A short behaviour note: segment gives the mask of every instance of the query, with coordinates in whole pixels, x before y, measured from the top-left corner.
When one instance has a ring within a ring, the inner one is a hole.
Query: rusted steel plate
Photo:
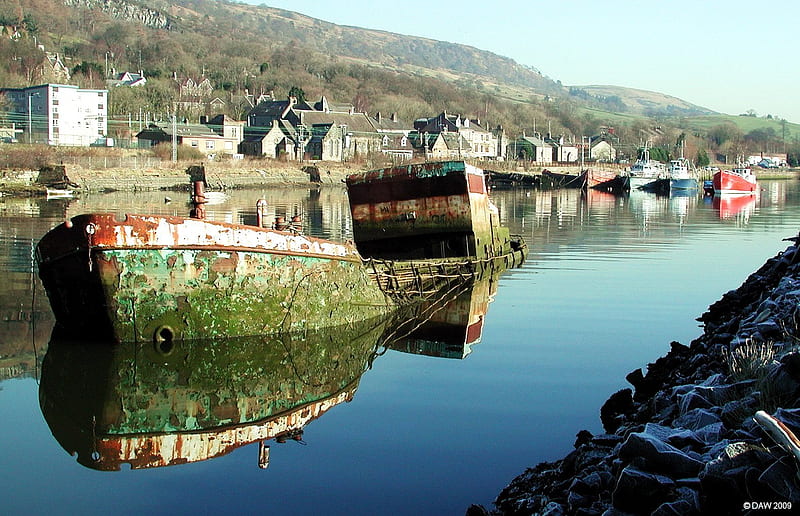
[[[40,273],[59,324],[75,336],[106,338],[124,342],[155,339],[162,329],[166,339],[180,339],[251,335],[335,326],[377,316],[393,309],[395,305],[370,278],[358,253],[350,246],[308,237],[258,228],[176,218],[129,216],[121,222],[108,215],[78,216],[44,236],[37,249]]]

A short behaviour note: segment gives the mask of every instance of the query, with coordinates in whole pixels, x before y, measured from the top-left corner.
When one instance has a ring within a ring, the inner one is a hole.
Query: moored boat
[[[629,186],[631,190],[645,190],[654,191],[663,187],[663,184],[659,182],[664,180],[667,176],[663,163],[651,159],[647,141],[639,157],[626,173],[629,179]]]
[[[541,172],[542,180],[542,186],[550,188],[582,188],[586,187],[587,181],[587,175],[588,171],[584,169],[578,174],[561,173],[555,172],[546,169]]]
[[[629,176],[620,175],[616,171],[590,168],[586,171],[587,175],[586,185],[590,188],[612,192],[622,192],[630,189]]]
[[[669,172],[670,191],[679,190],[698,190],[698,181],[695,174],[691,170],[690,162],[685,158],[678,158],[680,159],[671,160],[668,168]]]
[[[715,195],[726,193],[751,193],[757,191],[757,180],[749,165],[740,163],[731,170],[720,170],[713,175],[712,181]]]

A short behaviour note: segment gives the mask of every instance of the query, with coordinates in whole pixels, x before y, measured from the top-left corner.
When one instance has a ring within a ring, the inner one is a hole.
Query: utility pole
[[[173,113],[172,120],[172,161],[174,164],[177,160],[177,117],[176,113]]]

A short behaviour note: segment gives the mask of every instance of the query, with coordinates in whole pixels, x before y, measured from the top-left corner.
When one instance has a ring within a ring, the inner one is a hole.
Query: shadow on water
[[[224,455],[239,447],[259,442],[257,461],[263,469],[269,464],[270,442],[281,443],[291,440],[302,442],[304,427],[340,403],[352,401],[362,376],[387,349],[447,358],[465,358],[480,339],[483,320],[496,287],[498,270],[472,281],[455,283],[431,300],[408,306],[395,316],[369,320],[355,326],[331,328],[315,333],[114,345],[60,340],[54,332],[43,362],[39,393],[40,407],[55,439],[81,464],[92,469],[114,471],[127,464],[133,469],[161,467],[201,461]]]

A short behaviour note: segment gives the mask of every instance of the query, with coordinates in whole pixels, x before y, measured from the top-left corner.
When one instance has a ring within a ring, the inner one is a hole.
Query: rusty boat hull
[[[297,234],[256,227],[176,217],[129,215],[122,221],[109,214],[89,214],[77,216],[46,233],[35,250],[40,275],[61,332],[68,337],[122,342],[155,341],[255,335],[307,330],[353,323],[388,313],[396,307],[394,301],[383,292],[370,275],[355,247]]]

